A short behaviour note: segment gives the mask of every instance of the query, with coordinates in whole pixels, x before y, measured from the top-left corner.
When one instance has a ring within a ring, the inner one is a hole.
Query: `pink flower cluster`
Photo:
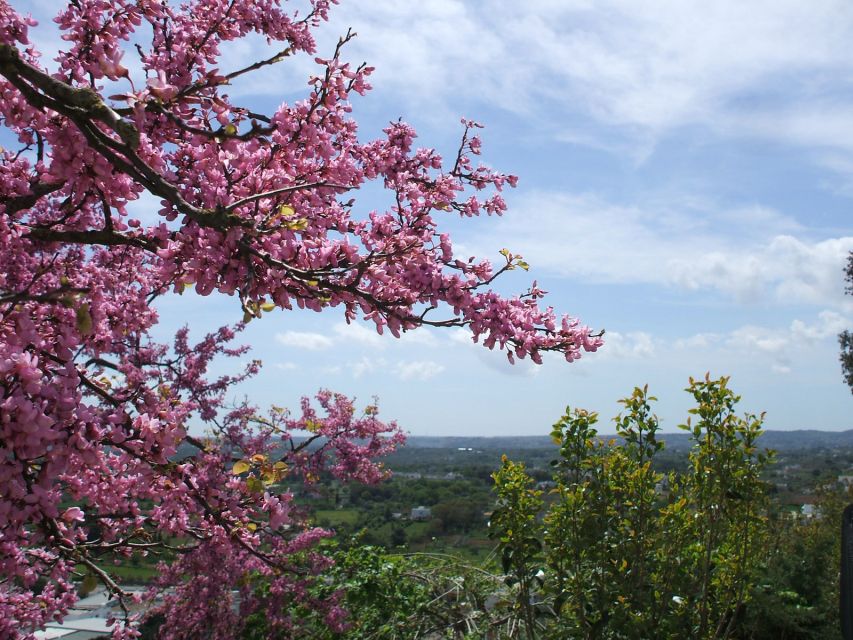
[[[434,150],[413,148],[415,133],[406,123],[393,123],[373,142],[360,142],[348,97],[368,91],[370,66],[352,66],[341,58],[349,33],[329,57],[318,57],[305,99],[262,114],[229,98],[226,87],[244,75],[301,53],[315,55],[312,27],[326,19],[331,0],[311,0],[306,15],[284,12],[278,0],[190,0],[182,4],[144,0],[81,0],[63,4],[55,20],[68,47],[44,64],[28,36],[35,22],[0,0],[0,127],[20,148],[0,150],[0,577],[0,638],[25,638],[74,604],[76,579],[89,573],[120,597],[126,597],[104,560],[154,553],[177,558],[162,574],[169,638],[190,638],[200,626],[211,637],[228,637],[240,622],[229,602],[237,590],[242,613],[268,607],[272,629],[296,631],[285,605],[301,598],[327,561],[312,548],[327,532],[310,527],[279,483],[296,479],[312,482],[327,470],[340,479],[374,482],[386,476],[377,459],[402,442],[398,426],[379,421],[374,405],[359,414],[347,398],[325,391],[303,404],[299,418],[277,408],[265,416],[249,406],[228,410],[223,405],[227,389],[258,369],[253,362],[239,375],[208,379],[211,360],[245,353],[229,345],[236,330],[224,327],[193,345],[183,329],[170,346],[152,340],[156,298],[193,286],[200,296],[218,292],[236,297],[248,322],[273,308],[340,309],[347,320],[366,319],[394,335],[426,325],[468,327],[474,340],[538,362],[545,351],[560,352],[569,362],[602,344],[585,326],[538,304],[544,293],[535,286],[518,297],[502,297],[489,287],[504,270],[528,267],[521,258],[503,250],[503,263],[458,259],[437,220],[448,211],[464,216],[504,213],[503,189],[517,180],[474,162],[482,147],[477,123],[466,120],[458,155],[448,164]],[[275,45],[268,55],[243,66],[221,58],[221,44],[255,33]],[[389,192],[388,210],[363,212],[349,194],[378,179]],[[128,204],[145,193],[160,199],[157,223],[144,222],[129,213]],[[344,624],[337,602],[316,602],[332,625]],[[187,433],[191,419],[208,424],[214,435],[204,441]],[[268,577],[271,589],[264,598],[248,587],[250,575]],[[115,637],[133,637],[132,626],[120,624]],[[308,440],[293,439],[294,431],[309,432]],[[182,446],[194,453],[178,460]]]

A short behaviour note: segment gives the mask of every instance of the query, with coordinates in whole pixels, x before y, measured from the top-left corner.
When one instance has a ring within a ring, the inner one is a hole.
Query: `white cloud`
[[[655,354],[656,348],[655,341],[651,335],[645,332],[629,332],[625,334],[613,331],[607,331],[605,338],[605,344],[600,350],[601,356],[610,358],[625,359],[652,358]]]
[[[386,360],[369,358],[365,356],[358,361],[350,364],[347,367],[354,378],[358,379],[386,368],[388,364]]]
[[[298,369],[300,366],[293,362],[276,362],[273,366],[277,369],[284,371],[293,371]]]
[[[374,350],[383,350],[390,344],[398,342],[414,345],[434,346],[439,343],[435,336],[426,329],[421,328],[415,331],[406,332],[401,339],[397,340],[387,336],[380,336],[375,330],[373,324],[339,322],[333,326],[331,335],[314,332],[302,332],[292,331],[276,334],[276,339],[281,345],[314,350],[328,349],[334,346],[355,346],[364,347]]]
[[[690,290],[714,289],[742,301],[769,300],[787,304],[798,303],[845,306],[842,268],[853,245],[853,236],[813,240],[789,235],[801,229],[794,220],[768,207],[725,208],[697,199],[673,197],[666,201],[654,200],[635,205],[615,204],[592,194],[577,195],[555,192],[538,192],[515,204],[513,214],[502,219],[489,235],[480,234],[476,240],[480,254],[512,237],[511,250],[522,255],[535,269],[545,269],[562,276],[598,283],[647,283],[674,286]]]
[[[316,32],[320,56],[330,55],[338,38],[351,26],[358,35],[345,49],[344,57],[356,64],[364,60],[377,69],[371,79],[379,91],[404,106],[406,112],[442,121],[486,104],[524,115],[561,138],[603,149],[624,146],[588,132],[591,123],[601,124],[644,147],[673,129],[696,124],[718,132],[750,135],[812,147],[825,147],[853,152],[853,112],[849,107],[853,59],[847,54],[853,31],[853,5],[842,0],[805,3],[798,0],[722,0],[708,4],[663,0],[641,4],[630,0],[515,2],[511,0],[436,0],[426,3],[375,0],[367,7],[356,1],[332,8],[331,21]],[[304,93],[307,77],[316,71],[312,56],[299,55],[240,78],[229,91],[234,96],[262,94],[291,99],[293,91]],[[253,61],[268,57],[272,49],[263,38],[253,36],[223,45],[223,60]],[[44,25],[32,30],[50,59],[61,42],[49,18],[56,11],[51,3],[41,0],[32,6]],[[132,64],[137,55],[131,49],[125,62]],[[548,117],[556,109],[563,117]]]
[[[543,367],[534,363],[529,358],[521,359],[516,358],[514,363],[509,362],[505,351],[497,349],[490,350],[482,346],[482,341],[475,343],[470,332],[464,329],[456,329],[449,333],[450,340],[461,347],[467,352],[475,355],[479,361],[490,369],[507,376],[514,376],[530,377],[538,375]],[[545,361],[549,360],[549,355],[554,355],[545,353]],[[555,355],[554,359],[558,359]]]
[[[449,339],[456,344],[467,346],[478,346],[474,343],[472,334],[467,330],[459,328],[449,331]]]
[[[819,103],[801,103],[762,108],[751,112],[730,114],[721,117],[720,124],[722,128],[736,134],[751,133],[761,137],[780,140],[791,144],[835,150],[842,152],[853,152],[853,110],[850,106],[848,97],[848,104]],[[850,155],[841,155],[845,163],[849,163]]]
[[[640,331],[619,332],[607,331],[604,348],[594,358],[590,358],[586,366],[611,368],[614,361],[629,367],[631,361],[653,361],[655,367],[672,366],[682,370],[685,364],[699,363],[699,366],[732,370],[745,366],[756,366],[780,375],[803,369],[816,353],[835,352],[837,333],[853,326],[853,317],[849,317],[832,310],[823,310],[810,320],[795,319],[787,326],[744,325],[726,332],[714,333],[699,333],[681,338],[665,337]]]
[[[781,355],[784,349],[791,344],[790,337],[786,332],[769,330],[765,327],[753,326],[749,325],[734,330],[727,339],[727,345],[742,351],[760,352],[772,355]]]
[[[741,299],[747,300],[768,295],[786,303],[802,302],[814,304],[842,303],[842,267],[853,246],[853,237],[837,238],[816,242],[808,242],[784,234],[739,250],[735,246],[728,252],[700,254],[693,259],[678,258],[670,261],[670,268],[677,282],[693,288],[709,287],[730,293]]]
[[[427,327],[421,327],[416,330],[401,332],[400,342],[407,344],[428,346],[430,347],[434,347],[439,345],[441,341],[435,334],[435,332]]]
[[[834,311],[827,310],[820,312],[817,323],[809,325],[798,319],[793,320],[790,330],[792,338],[797,341],[803,343],[813,343],[830,337],[834,339],[837,335],[851,326],[850,319]]]
[[[673,346],[680,359],[691,358],[689,354],[706,359],[710,353],[719,353],[728,362],[742,361],[757,362],[767,362],[771,370],[777,373],[789,373],[805,354],[823,346],[834,345],[837,334],[853,325],[853,319],[832,310],[822,310],[810,321],[795,319],[786,327],[771,327],[752,324],[739,327],[726,333],[699,334],[673,341]]]
[[[275,335],[276,341],[283,346],[300,348],[310,350],[321,350],[331,348],[334,343],[332,339],[320,333],[308,332],[286,331]]]
[[[395,373],[403,381],[416,380],[425,381],[438,375],[445,370],[444,366],[433,361],[399,361],[395,367]]]
[[[336,336],[336,341],[351,344],[357,344],[374,348],[383,348],[385,345],[381,336],[375,331],[373,324],[369,325],[342,322],[335,325],[333,329]]]
[[[404,381],[416,380],[425,381],[438,375],[445,370],[445,366],[431,360],[415,360],[411,361],[401,360],[393,363],[384,358],[373,358],[365,356],[357,361],[348,363],[343,369],[349,372],[353,378],[358,379],[369,376],[382,376],[393,375]]]
[[[419,112],[458,113],[466,102],[481,102],[524,114],[539,114],[555,107],[568,116],[558,120],[565,136],[578,140],[591,120],[623,130],[624,135],[640,140],[686,125],[699,124],[715,130],[727,128],[799,144],[849,147],[851,120],[840,78],[851,76],[853,61],[846,53],[853,30],[853,6],[843,0],[809,3],[790,0],[766,0],[746,3],[733,0],[700,4],[669,0],[641,4],[627,0],[520,3],[504,0],[485,3],[457,0],[411,3],[388,0],[371,3],[369,11],[356,3],[337,7],[320,37],[324,49],[350,25],[360,34],[349,46],[347,57],[377,66],[373,81],[378,88],[399,97]],[[771,111],[763,106],[769,94],[779,106]],[[799,119],[790,115],[810,112],[818,116]]]
[[[709,333],[700,333],[689,337],[676,339],[673,344],[676,349],[685,349],[689,350],[696,349],[705,349],[719,342],[720,338],[719,334]]]

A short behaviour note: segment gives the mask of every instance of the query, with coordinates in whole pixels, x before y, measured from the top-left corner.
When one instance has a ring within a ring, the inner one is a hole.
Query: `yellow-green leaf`
[[[232,474],[239,475],[246,472],[250,470],[251,466],[246,460],[240,460],[233,465],[232,470]]]
[[[90,573],[85,576],[82,582],[80,589],[80,595],[84,597],[93,591],[98,585],[98,579],[95,575]]]
[[[295,211],[293,207],[289,205],[285,204],[284,205],[280,205],[276,212],[270,216],[269,222],[273,222],[278,220],[281,218],[289,218],[295,215]]]
[[[93,332],[93,322],[88,303],[83,303],[76,309],[76,325],[79,332],[82,336],[90,336]]]
[[[293,231],[301,231],[305,230],[308,226],[308,220],[305,218],[300,218],[286,221],[283,225],[286,228]]]
[[[231,136],[236,135],[237,131],[238,131],[236,126],[232,124],[229,124],[225,126],[223,130],[225,134]]]
[[[262,493],[264,490],[264,484],[258,478],[254,476],[250,476],[247,480],[247,485],[249,490],[254,493]]]

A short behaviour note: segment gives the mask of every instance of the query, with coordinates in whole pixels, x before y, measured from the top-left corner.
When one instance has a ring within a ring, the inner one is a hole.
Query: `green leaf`
[[[98,585],[99,581],[97,577],[93,574],[89,573],[84,578],[81,585],[80,590],[80,596],[84,597],[92,592]]]

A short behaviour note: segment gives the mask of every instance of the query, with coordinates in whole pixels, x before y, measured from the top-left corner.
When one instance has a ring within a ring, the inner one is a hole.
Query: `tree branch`
[[[111,246],[117,246],[124,245],[137,247],[153,253],[157,251],[158,247],[153,241],[143,237],[128,236],[116,231],[100,230],[81,231],[73,230],[58,230],[36,227],[27,232],[26,237],[43,242],[57,242],[81,244],[95,244]]]
[[[60,189],[64,186],[65,182],[41,182],[31,185],[31,189],[32,193],[11,198],[5,201],[6,211],[6,215],[12,215],[20,211],[28,209],[32,207],[43,197]]]

